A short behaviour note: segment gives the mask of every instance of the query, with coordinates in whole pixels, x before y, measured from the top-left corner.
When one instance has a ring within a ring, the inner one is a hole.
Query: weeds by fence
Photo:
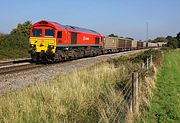
[[[148,70],[152,69],[153,65],[153,57],[151,54],[149,58],[148,56],[145,61],[146,62],[141,63],[141,65],[140,69],[136,70],[137,71],[132,71],[130,75],[129,76],[130,80],[129,81],[124,87],[122,91],[121,91],[124,96],[124,98],[122,102],[123,103],[125,103],[126,101],[127,107],[127,111],[130,111],[127,113],[129,113],[133,116],[139,116],[140,102],[141,93],[140,89],[141,91],[141,86],[143,86],[143,84],[141,80],[143,79],[143,74],[147,72]],[[127,120],[127,117],[126,118]]]

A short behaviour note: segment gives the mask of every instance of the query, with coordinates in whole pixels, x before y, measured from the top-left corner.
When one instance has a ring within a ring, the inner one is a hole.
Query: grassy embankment
[[[26,58],[30,57],[29,52],[28,54],[28,49],[24,48],[13,47],[7,46],[9,47],[1,46],[0,47],[0,60],[8,59],[21,58]]]
[[[137,121],[139,122],[143,122],[154,123],[158,122],[159,123],[167,123],[171,122],[175,123],[175,122],[179,123],[180,121],[180,62],[180,51],[173,51],[165,53],[164,60],[162,67],[158,73],[156,85],[156,87],[154,91],[154,95],[151,102],[151,107],[143,112],[143,116]]]
[[[134,56],[128,57],[122,57],[118,59],[103,63],[87,69],[73,72],[66,74],[60,76],[50,82],[42,83],[37,85],[33,85],[28,87],[7,93],[0,96],[0,122],[99,122],[117,122],[125,120],[125,116],[127,115],[128,108],[127,103],[125,99],[127,97],[123,94],[122,90],[126,84],[130,82],[131,72],[136,69],[139,69],[140,65],[140,61],[144,60],[142,56],[150,55],[152,53],[147,51],[145,55],[141,54],[134,58]],[[146,90],[146,94],[144,94],[143,100],[141,104],[145,106],[145,102],[149,99],[150,94],[148,85],[151,83],[146,84],[145,85],[146,81],[144,81],[144,90]],[[156,55],[156,51],[152,51],[156,59],[153,59],[157,62],[160,57]]]

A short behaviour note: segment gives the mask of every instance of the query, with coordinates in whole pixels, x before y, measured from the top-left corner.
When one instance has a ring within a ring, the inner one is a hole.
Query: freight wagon
[[[147,42],[143,42],[143,48],[147,48]]]
[[[131,40],[126,38],[112,37],[106,37],[105,36],[103,45],[104,51],[108,52],[112,52],[110,51],[115,52],[122,51],[133,50],[137,49],[137,41]]]
[[[137,49],[143,49],[143,42],[142,41],[138,41],[137,44]]]
[[[118,52],[119,51],[119,47],[120,45],[117,37],[104,37],[103,47],[104,51],[103,49],[104,53]]]
[[[152,43],[148,42],[148,48],[153,48],[158,47],[158,44],[156,43]]]
[[[159,42],[157,43],[158,47],[162,47],[167,45],[167,42]]]
[[[125,50],[131,50],[132,46],[132,41],[129,39],[125,38],[124,41],[125,39]]]
[[[119,51],[125,51],[126,49],[126,40],[125,42],[124,38],[118,38],[119,46],[117,47],[121,50]]]
[[[131,50],[136,50],[137,49],[137,45],[138,41],[134,40],[132,40],[131,43]]]

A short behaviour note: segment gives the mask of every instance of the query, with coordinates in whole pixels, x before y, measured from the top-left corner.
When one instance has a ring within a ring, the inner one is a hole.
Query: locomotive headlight
[[[48,48],[50,49],[54,49],[54,46],[53,45],[49,45]]]
[[[30,47],[33,48],[37,46],[35,44],[31,44]]]

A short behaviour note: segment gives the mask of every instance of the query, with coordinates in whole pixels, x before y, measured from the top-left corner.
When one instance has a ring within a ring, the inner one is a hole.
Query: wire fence
[[[140,88],[141,90],[142,82],[141,84],[142,77],[145,71],[147,71],[153,66],[153,62],[152,58],[153,59],[152,55],[146,59],[145,62],[142,63],[140,69],[139,69],[136,71],[132,71],[131,75],[129,76],[130,78],[129,82],[125,84],[123,90],[122,88],[121,92],[124,98],[122,99],[120,103],[122,104],[126,103],[127,105],[127,111],[128,111],[135,116],[139,115],[139,101],[141,93]]]

